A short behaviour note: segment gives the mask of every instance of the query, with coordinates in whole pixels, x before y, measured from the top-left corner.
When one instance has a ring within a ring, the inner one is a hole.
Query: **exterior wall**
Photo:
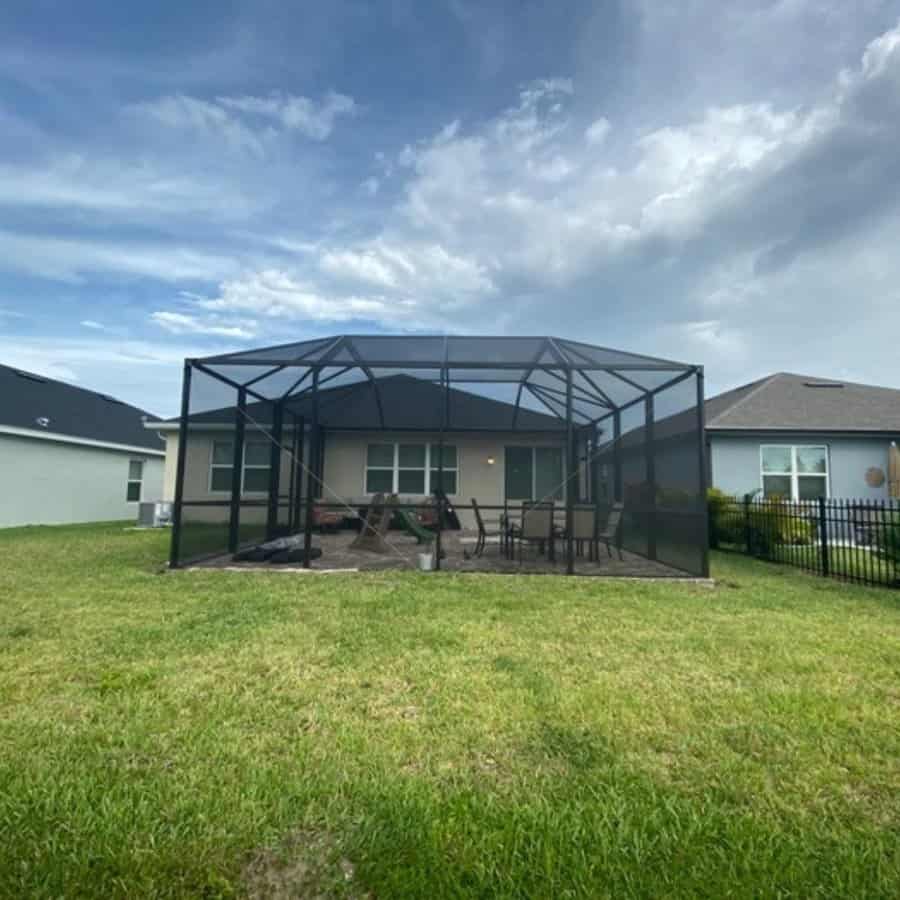
[[[826,445],[829,450],[829,496],[837,498],[883,500],[889,499],[889,489],[887,481],[890,437],[880,438],[849,437],[823,438],[800,434],[780,434],[770,437],[710,436],[712,485],[729,494],[741,495],[761,489],[760,448],[761,444],[803,444]],[[880,467],[885,473],[885,484],[874,489],[866,484],[865,473],[872,466]]]
[[[146,500],[162,500],[164,463],[162,458],[151,454],[114,450],[18,436],[0,435],[0,527],[46,524],[59,524],[111,520],[137,520],[138,503],[126,501],[129,460],[144,460],[142,496]]]
[[[470,509],[473,496],[481,505],[503,505],[505,489],[505,450],[506,445],[564,446],[564,439],[553,436],[515,432],[517,433],[458,433],[445,435],[445,443],[457,446],[457,494],[449,495],[464,527],[475,527],[474,515]],[[328,433],[326,438],[324,478],[327,485],[341,496],[352,501],[364,501],[368,496],[365,489],[366,450],[369,443],[407,442],[412,443],[437,443],[440,435],[382,432],[366,433]],[[493,466],[487,462],[488,458],[494,458]],[[415,497],[403,497],[405,501]]]
[[[184,501],[227,501],[230,497],[229,493],[211,492],[210,487],[210,469],[213,441],[230,438],[227,428],[207,432],[193,431],[189,434],[185,465]],[[165,432],[166,442],[165,471],[163,481],[164,499],[174,501],[177,476],[177,463],[179,436],[177,431]],[[230,514],[228,506],[215,507],[194,507],[190,513],[191,521],[228,522]],[[267,517],[267,509],[263,506],[249,506],[242,509],[241,520],[244,524],[263,524]],[[283,497],[287,495],[290,478],[290,457],[283,452],[281,460],[280,493]],[[248,500],[267,500],[268,493],[245,492],[244,498]],[[255,440],[255,436],[248,430],[244,440]],[[308,459],[308,450],[304,451],[304,459]]]
[[[482,505],[498,505],[504,502],[505,478],[505,450],[506,445],[565,446],[562,437],[517,432],[513,433],[455,433],[445,435],[445,443],[456,445],[458,468],[457,493],[450,496],[465,527],[475,526],[471,510],[471,497],[476,498]],[[437,443],[439,435],[384,432],[359,433],[325,432],[325,459],[323,477],[327,487],[353,507],[369,500],[365,487],[366,450],[369,443],[390,442]],[[227,495],[209,493],[209,469],[212,441],[226,432],[193,432],[190,436],[186,460],[185,501],[223,500]],[[165,484],[165,499],[174,499],[177,464],[178,433],[168,432],[167,436]],[[228,520],[228,509],[224,507],[195,507],[191,514],[194,520],[223,521]],[[242,513],[242,520],[265,519],[265,510],[246,508]],[[289,483],[290,461],[283,453],[281,479],[282,486]],[[262,500],[265,495],[244,495]],[[403,496],[404,500],[413,501],[420,498]],[[495,460],[493,466],[486,461],[490,456]],[[331,494],[326,500],[337,502]]]

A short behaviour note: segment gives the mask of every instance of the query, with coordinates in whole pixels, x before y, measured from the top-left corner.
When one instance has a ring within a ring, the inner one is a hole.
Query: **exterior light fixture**
[[[495,458],[492,456],[488,456],[487,459],[487,464],[491,466],[495,464]]]

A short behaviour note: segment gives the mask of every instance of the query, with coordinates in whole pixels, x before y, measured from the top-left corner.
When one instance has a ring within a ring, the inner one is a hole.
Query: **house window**
[[[247,441],[244,446],[242,481],[242,493],[268,493],[270,478],[270,444],[265,441]],[[210,472],[210,493],[230,493],[233,467],[234,443],[230,440],[215,440],[212,445]]]
[[[127,502],[137,502],[141,500],[142,489],[143,467],[144,464],[142,460],[130,460],[129,464],[126,496]]]
[[[369,444],[367,448],[365,483],[365,493],[391,493],[421,495],[428,495],[438,488],[440,471],[439,444],[398,443]],[[443,445],[443,484],[445,493],[450,495],[458,493],[458,466],[457,447],[450,445]]]
[[[507,500],[562,500],[564,495],[563,454],[560,447],[543,447],[509,446],[505,448],[505,488]]]
[[[828,496],[828,455],[827,446],[762,445],[760,449],[761,463],[761,478],[764,496],[769,497],[777,496],[794,500],[810,500]]]

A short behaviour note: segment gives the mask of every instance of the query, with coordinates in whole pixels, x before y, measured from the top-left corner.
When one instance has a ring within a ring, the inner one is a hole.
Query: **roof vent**
[[[837,382],[815,381],[817,382],[808,381],[803,383],[805,387],[816,388],[844,388],[845,384]]]
[[[36,418],[35,422],[42,427],[46,428],[49,427],[50,421],[49,417],[42,416]]]
[[[37,383],[46,383],[46,379],[37,375],[19,370],[14,370],[17,376]]]

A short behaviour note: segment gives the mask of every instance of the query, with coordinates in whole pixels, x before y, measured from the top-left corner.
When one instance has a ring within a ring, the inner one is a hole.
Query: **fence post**
[[[753,555],[751,543],[750,508],[751,498],[751,494],[745,494],[743,499],[744,517],[744,532],[746,551],[747,555]]]
[[[825,498],[820,496],[818,499],[818,522],[821,551],[821,559],[822,575],[827,577],[830,571],[826,508],[826,502]]]

